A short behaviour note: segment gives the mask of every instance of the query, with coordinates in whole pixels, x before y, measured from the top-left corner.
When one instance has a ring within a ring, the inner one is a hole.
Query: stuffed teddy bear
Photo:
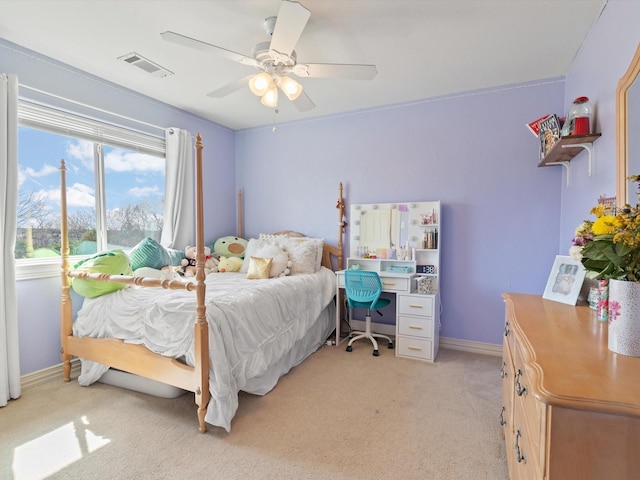
[[[196,270],[196,246],[187,246],[185,249],[185,257],[181,262],[182,269],[181,270],[182,275],[186,277],[191,277],[195,276]],[[209,247],[204,247],[205,261],[204,270],[205,274],[213,273],[218,271],[218,261],[216,257],[212,255]]]
[[[219,260],[218,267],[218,272],[235,272],[240,271],[243,264],[243,260],[238,257],[229,257],[221,256]]]
[[[242,238],[233,236],[220,237],[214,244],[213,249],[214,254],[219,254],[219,256],[244,258],[248,242],[248,241]]]

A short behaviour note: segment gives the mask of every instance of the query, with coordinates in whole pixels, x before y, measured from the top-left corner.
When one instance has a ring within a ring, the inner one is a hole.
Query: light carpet
[[[503,436],[499,420],[501,401],[500,357],[441,349],[435,364],[396,358],[393,351],[382,348],[380,357],[373,357],[368,345],[357,342],[350,354],[341,347],[323,347],[283,377],[273,391],[263,397],[240,393],[240,406],[229,433],[212,426],[206,434],[198,433],[196,410],[191,393],[174,399],[158,398],[99,383],[81,388],[74,379],[68,384],[54,380],[25,390],[21,398],[0,409],[0,479],[230,479],[380,479],[497,480],[508,479]]]

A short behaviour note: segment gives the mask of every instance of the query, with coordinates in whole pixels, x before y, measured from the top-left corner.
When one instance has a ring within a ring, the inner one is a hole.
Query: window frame
[[[101,121],[68,111],[36,103],[32,101],[20,98],[18,102],[18,125],[21,126],[93,142],[94,146],[94,157],[98,153],[99,159],[96,171],[96,195],[100,200],[96,207],[96,231],[99,251],[106,248],[106,208],[105,204],[103,146],[106,145],[155,156],[166,159],[166,143],[164,135],[160,137],[130,128]],[[30,280],[54,277],[61,274],[61,259],[58,257],[41,259],[15,259],[16,281]],[[69,263],[72,265],[86,256],[82,255],[69,256]]]

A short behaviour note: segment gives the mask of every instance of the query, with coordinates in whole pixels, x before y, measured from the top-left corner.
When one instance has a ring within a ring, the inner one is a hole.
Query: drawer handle
[[[414,308],[423,308],[423,306],[419,304],[409,304],[409,307]]]
[[[411,329],[422,330],[423,328],[421,326],[415,325],[409,325],[410,330]]]
[[[422,350],[421,347],[413,346],[408,346],[408,349],[411,350],[420,351]]]
[[[505,369],[506,365],[506,363],[504,362],[502,362],[502,366],[500,372],[500,377],[504,379],[506,376],[507,378],[507,373]]]
[[[507,422],[506,421],[504,418],[504,414],[506,410],[507,409],[503,406],[501,410],[500,417],[500,425],[502,426],[506,425]]]
[[[510,332],[509,323],[510,322],[506,322],[505,324],[504,335],[506,337],[508,336]]]
[[[521,453],[519,443],[519,438],[522,434],[520,429],[518,429],[516,433],[515,444],[515,446],[516,458],[519,464],[521,462],[526,464],[526,457],[525,455]]]
[[[521,396],[527,392],[527,387],[522,387],[520,384],[519,379],[520,377],[523,373],[521,369],[518,369],[516,376],[515,384],[516,388],[516,392],[518,396]]]

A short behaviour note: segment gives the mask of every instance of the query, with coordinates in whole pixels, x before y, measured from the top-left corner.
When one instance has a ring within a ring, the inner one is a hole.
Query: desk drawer
[[[403,337],[397,337],[396,342],[397,355],[400,356],[411,357],[426,360],[433,360],[432,355],[432,341],[426,339]]]
[[[407,316],[399,315],[397,319],[398,329],[398,334],[431,339],[433,337],[434,325],[434,321],[432,317],[427,318],[420,316]]]
[[[430,295],[398,295],[397,301],[398,303],[398,314],[414,315],[433,318],[434,314],[434,296]]]
[[[398,292],[410,292],[410,278],[390,277],[380,275],[380,279],[382,283],[382,287],[383,291]]]

